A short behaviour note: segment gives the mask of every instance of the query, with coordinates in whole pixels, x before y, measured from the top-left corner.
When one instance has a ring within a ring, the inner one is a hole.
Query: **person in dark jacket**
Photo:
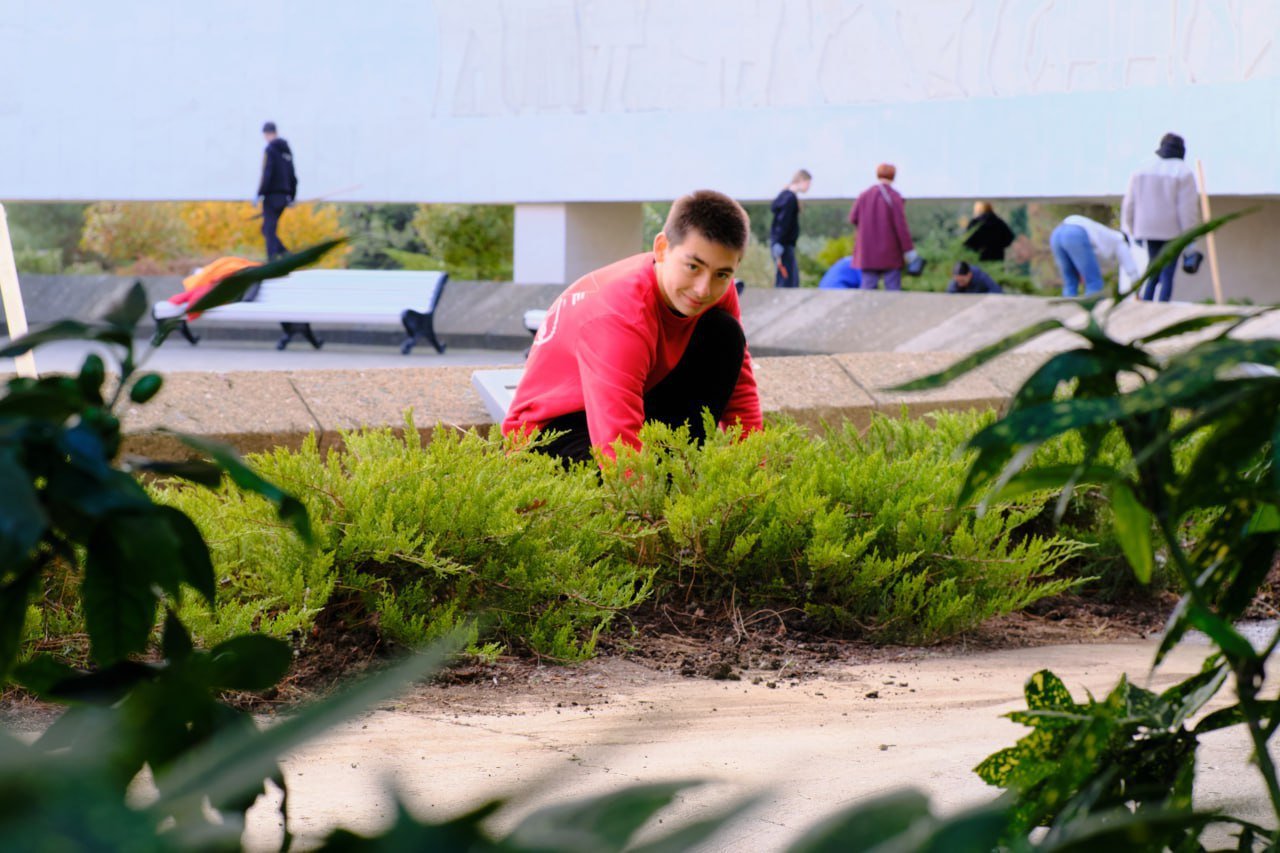
[[[1006,249],[1013,243],[1015,236],[1006,222],[995,213],[990,203],[983,201],[976,201],[973,207],[973,217],[966,226],[967,235],[964,241],[965,247],[977,253],[980,261],[1004,261]]]
[[[952,279],[947,288],[947,293],[978,294],[1003,293],[1001,286],[979,267],[960,260],[955,266]]]
[[[799,234],[799,212],[800,206],[797,194],[807,192],[811,184],[811,174],[802,168],[796,172],[792,180],[778,195],[770,205],[773,216],[770,233],[770,248],[777,270],[774,287],[800,287],[798,266],[795,252]]]
[[[286,140],[278,137],[276,125],[268,120],[263,126],[262,131],[267,143],[264,154],[262,174],[257,194],[258,200],[262,208],[262,228],[268,261],[289,252],[277,235],[277,230],[279,219],[286,207],[294,201],[296,196],[297,181],[291,150]]]

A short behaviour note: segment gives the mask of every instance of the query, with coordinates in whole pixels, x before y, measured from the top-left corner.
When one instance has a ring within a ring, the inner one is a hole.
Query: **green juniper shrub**
[[[183,604],[182,617],[205,643],[248,629],[305,642],[322,610],[355,607],[386,642],[412,647],[459,628],[466,630],[473,654],[522,649],[557,660],[590,656],[596,637],[616,616],[651,596],[728,602],[740,610],[774,609],[791,621],[831,633],[890,641],[933,643],[1082,584],[1096,567],[1093,554],[1118,549],[1109,534],[1085,528],[1077,539],[1052,532],[1036,521],[1052,512],[1053,492],[1032,493],[979,517],[971,508],[949,509],[968,462],[954,452],[968,434],[993,421],[993,413],[937,413],[924,420],[878,417],[863,435],[849,425],[815,434],[781,420],[739,442],[736,434],[714,434],[702,449],[691,446],[684,431],[646,425],[643,453],[620,449],[619,465],[581,466],[567,472],[547,456],[517,451],[496,433],[485,436],[439,428],[425,445],[410,419],[403,431],[367,430],[345,434],[343,448],[322,454],[315,443],[252,457],[259,472],[297,494],[311,517],[318,546],[311,550],[289,536],[259,497],[227,489],[207,491],[169,482],[156,487],[157,499],[190,515],[210,544],[218,583],[218,611],[195,599]],[[1076,494],[1082,521],[1104,519],[1100,494]],[[1086,548],[1084,532],[1100,544]]]
[[[590,656],[597,636],[618,611],[634,605],[649,593],[649,574],[625,562],[626,520],[607,510],[593,474],[583,469],[565,475],[553,460],[540,454],[516,453],[495,433],[487,437],[439,428],[425,445],[410,417],[400,436],[389,429],[345,433],[343,450],[322,454],[312,439],[298,451],[280,450],[253,458],[259,469],[297,492],[311,515],[318,547],[314,552],[295,547],[259,500],[230,490],[215,493],[166,486],[161,498],[191,515],[208,539],[222,585],[218,613],[190,614],[191,622],[220,635],[227,617],[259,622],[261,630],[281,637],[311,618],[338,587],[355,592],[389,641],[413,647],[464,626],[470,633],[473,651],[492,654],[494,646],[479,646],[478,614],[487,621],[486,630],[501,643],[560,660]]]
[[[645,557],[657,561],[659,591],[732,602],[742,609],[770,608],[783,613],[805,613],[816,628],[884,640],[930,643],[970,630],[987,619],[1070,589],[1076,581],[1053,577],[1058,567],[1078,554],[1082,546],[1060,536],[1018,536],[1016,531],[1041,505],[1010,506],[979,519],[966,512],[953,517],[948,506],[967,466],[953,449],[987,415],[937,413],[929,421],[877,418],[864,437],[849,425],[816,438],[792,424],[776,424],[739,442],[734,434],[714,434],[700,451],[690,446],[683,431],[650,424],[642,434],[645,452],[621,451],[619,465],[604,482],[617,504],[636,517],[659,522]]]

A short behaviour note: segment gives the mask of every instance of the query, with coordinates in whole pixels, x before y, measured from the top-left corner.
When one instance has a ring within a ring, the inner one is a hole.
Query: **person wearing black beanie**
[[[1184,138],[1174,133],[1165,133],[1156,151],[1157,157],[1132,175],[1121,206],[1121,229],[1133,239],[1145,245],[1149,258],[1154,259],[1168,242],[1199,223],[1198,194],[1194,175],[1184,161],[1186,150]],[[1140,295],[1143,300],[1169,301],[1172,295],[1175,264],[1170,262],[1153,278],[1147,281]]]

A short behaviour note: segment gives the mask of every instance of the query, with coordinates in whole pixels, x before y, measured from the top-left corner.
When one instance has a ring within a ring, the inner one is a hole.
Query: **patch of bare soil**
[[[1106,602],[1069,595],[1043,600],[1024,611],[995,619],[962,637],[930,647],[901,646],[832,637],[804,629],[804,619],[770,610],[747,614],[728,607],[650,603],[626,614],[598,643],[596,658],[581,664],[564,665],[527,656],[504,656],[493,662],[468,660],[439,675],[431,691],[437,703],[480,710],[487,702],[527,695],[540,701],[579,707],[606,702],[611,685],[637,685],[679,678],[746,682],[773,688],[819,677],[839,680],[848,666],[1016,647],[1088,643],[1142,638],[1160,631],[1177,598],[1170,595]],[[327,607],[308,637],[294,638],[299,654],[289,676],[270,692],[228,696],[234,705],[268,714],[328,692],[360,672],[381,665],[397,651],[384,645],[376,624],[354,598]],[[14,730],[39,730],[56,710],[16,690],[0,696],[0,723]],[[1260,607],[1270,607],[1278,587],[1269,587]]]

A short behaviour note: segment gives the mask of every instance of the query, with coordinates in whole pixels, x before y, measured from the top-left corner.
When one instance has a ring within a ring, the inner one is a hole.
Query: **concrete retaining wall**
[[[966,296],[935,293],[748,288],[743,295],[744,325],[752,352],[759,356],[864,352],[972,351],[1047,317],[1069,320],[1082,314],[1076,307],[1050,298],[1012,295]],[[563,288],[558,285],[516,285],[511,283],[450,281],[446,287],[436,316],[436,329],[445,343],[456,348],[508,349],[522,352],[531,340],[521,321],[525,309],[548,307]],[[134,280],[141,280],[154,302],[181,290],[179,277],[65,276],[22,275],[21,284],[30,322],[35,325],[69,317],[91,319],[122,297]],[[1214,306],[1186,303],[1154,304],[1128,300],[1118,308],[1112,320],[1117,331],[1133,338],[1177,319],[1225,310]],[[324,337],[332,341],[391,345],[401,340],[401,333],[384,329],[333,328],[324,329]],[[212,340],[238,338],[274,340],[279,332],[263,328],[232,329],[219,326],[200,331]],[[1062,336],[1051,336],[1026,347],[1030,350],[1057,350],[1068,343]],[[1280,334],[1280,327],[1265,321],[1257,328],[1274,330],[1265,334]]]
[[[784,415],[808,426],[848,421],[864,427],[875,412],[922,414],[931,410],[999,407],[1050,353],[1078,345],[1078,337],[1065,331],[1050,332],[941,390],[909,394],[887,391],[892,386],[946,367],[962,356],[1047,317],[1078,325],[1085,315],[1076,305],[1036,297],[750,289],[744,295],[744,324],[755,359],[764,411]],[[408,408],[425,435],[437,428],[487,428],[491,422],[471,384],[472,367],[423,367],[420,360],[401,369],[175,373],[167,375],[164,389],[152,404],[124,411],[128,451],[161,457],[184,456],[184,447],[156,430],[162,426],[228,441],[246,452],[297,446],[313,431],[327,448],[337,445],[342,431],[369,426],[401,427]],[[456,347],[511,348],[514,367],[530,339],[520,320],[524,309],[547,306],[562,288],[458,282],[447,287],[436,324],[444,340]],[[124,292],[131,279],[25,276],[22,285],[34,325],[66,316],[92,317]],[[1233,309],[1183,303],[1158,304],[1127,301],[1114,310],[1108,329],[1123,340],[1135,339],[1178,320]],[[1253,337],[1280,337],[1280,312],[1250,322],[1239,333]],[[158,299],[180,287],[177,278],[144,279],[150,295]],[[397,336],[387,332],[346,333],[382,336],[389,343]]]

